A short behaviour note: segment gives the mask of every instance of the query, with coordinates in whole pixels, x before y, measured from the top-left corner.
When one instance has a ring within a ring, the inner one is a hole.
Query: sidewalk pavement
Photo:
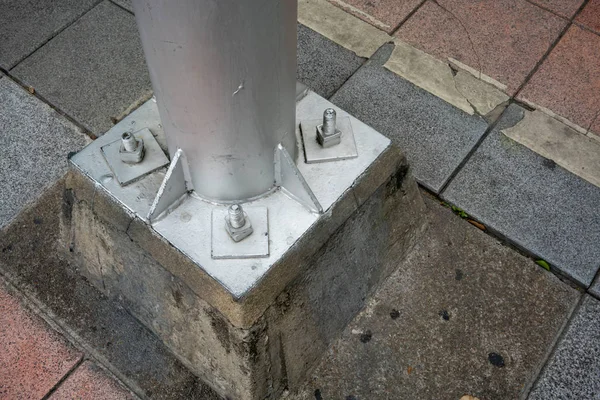
[[[65,399],[105,399],[110,400],[138,398],[115,380],[102,368],[92,361],[86,360],[83,353],[76,349],[32,311],[24,307],[16,296],[11,295],[12,290],[0,277],[0,399],[38,399],[45,398],[54,400]]]
[[[540,323],[548,337],[538,334],[530,349],[504,361],[503,377],[494,376],[496,369],[476,374],[469,393],[487,398],[525,394],[527,387],[533,387],[531,398],[600,398],[593,375],[600,370],[600,358],[594,357],[597,341],[600,252],[600,61],[600,0],[369,0],[299,0],[298,79],[392,139],[409,156],[414,174],[424,190],[451,205],[456,213],[530,258],[512,259],[493,285],[509,288],[517,275],[525,284],[520,295],[532,310],[540,308],[539,300],[554,298]],[[150,97],[151,88],[129,0],[26,2],[12,0],[0,12],[0,142],[4,153],[0,161],[0,238],[13,228],[21,211],[33,205],[66,170],[66,155],[103,133],[135,105]],[[351,330],[335,348],[346,348],[344,357],[324,360],[310,396],[324,398],[327,369],[338,368],[338,390],[368,378],[376,379],[375,370],[339,368],[345,357],[360,357],[352,361],[372,366],[374,354],[356,348]],[[479,340],[468,351],[480,350],[469,363],[479,362],[495,333],[481,329],[487,316],[475,313],[468,331],[457,331],[426,339],[445,343],[468,334]],[[516,304],[498,311],[506,320],[504,336],[514,335],[520,347],[531,345],[515,331],[528,316]],[[443,368],[425,367],[427,381],[433,380],[441,388],[460,378],[449,373],[450,363]],[[532,262],[537,260],[569,284],[554,282],[536,286],[532,269],[548,274]],[[570,284],[586,294],[578,306],[560,296]],[[484,277],[494,273],[489,260],[475,260]],[[391,296],[402,292],[404,281],[397,281],[386,289]],[[372,317],[367,310],[353,322],[354,329]],[[368,385],[343,394],[364,398]],[[457,301],[455,311],[462,315],[473,308]],[[483,286],[479,296],[498,295],[492,288]],[[412,384],[416,394],[426,386],[423,379]],[[406,330],[409,319],[398,318],[399,329]],[[456,357],[457,348],[448,348],[443,357]],[[541,375],[537,375],[546,358],[542,354],[552,354]],[[401,355],[409,359],[419,352],[414,348]],[[383,341],[380,349],[393,348],[395,342]],[[499,245],[481,242],[480,250]],[[418,361],[407,363],[412,372]],[[564,335],[561,323],[569,320]],[[499,305],[509,301],[500,295]],[[434,218],[440,225],[451,222]],[[428,342],[419,336],[419,345]]]

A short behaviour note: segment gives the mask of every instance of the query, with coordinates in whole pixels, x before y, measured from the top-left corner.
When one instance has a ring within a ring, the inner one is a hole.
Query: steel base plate
[[[211,255],[213,259],[231,259],[254,258],[269,257],[268,210],[266,207],[250,207],[244,208],[252,225],[253,233],[249,236],[239,242],[235,242],[229,235],[225,227],[225,219],[228,214],[228,210],[226,206],[213,209],[212,214]]]
[[[134,164],[129,164],[122,161],[120,155],[119,150],[122,142],[120,137],[116,140],[101,147],[102,153],[111,170],[120,184],[125,185],[159,168],[163,167],[170,162],[149,129],[145,128],[135,133],[135,138],[143,140],[144,146],[144,157],[141,162]]]
[[[331,147],[324,147],[319,144],[317,140],[317,127],[323,123],[323,119],[313,119],[301,122],[301,127],[304,151],[305,159],[306,163],[317,163],[343,160],[358,157],[356,145],[350,117],[338,117],[337,122],[337,127],[342,133],[341,142]]]
[[[288,195],[285,190],[274,190],[270,194],[243,204],[245,210],[262,207],[269,210],[265,220],[268,225],[268,247],[265,251],[265,242],[252,249],[253,258],[213,258],[245,253],[228,249],[226,238],[218,240],[217,249],[213,247],[212,225],[214,216],[227,209],[225,205],[217,205],[192,195],[187,196],[175,209],[150,224],[148,220],[148,213],[166,173],[165,167],[144,176],[125,186],[119,185],[101,153],[101,147],[118,140],[123,132],[148,128],[166,152],[166,143],[155,100],[148,101],[106,133],[70,159],[73,166],[91,179],[100,190],[104,190],[132,214],[149,224],[147,229],[152,229],[193,261],[196,265],[221,284],[236,299],[241,298],[252,290],[309,230],[323,218],[331,218],[330,212],[334,204],[353,194],[350,188],[391,143],[389,139],[313,92],[308,92],[296,105],[297,128],[296,133],[298,146],[303,146],[299,126],[301,122],[315,120],[323,115],[325,109],[330,107],[336,110],[338,121],[351,121],[356,151],[352,159],[336,156],[327,162],[306,163],[304,159],[294,160],[299,171],[322,208],[323,213],[314,212]],[[257,240],[264,231],[259,225],[260,218],[251,216]],[[215,227],[222,222],[222,217],[216,217]],[[217,235],[226,233],[224,229],[214,231]],[[238,243],[243,245],[250,237]]]

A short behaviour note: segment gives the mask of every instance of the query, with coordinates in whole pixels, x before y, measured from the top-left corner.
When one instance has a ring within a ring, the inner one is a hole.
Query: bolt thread
[[[137,140],[133,134],[128,132],[126,132],[122,134],[122,142],[124,149],[128,152],[132,152],[136,150],[138,144]]]
[[[327,136],[336,134],[336,114],[335,109],[329,108],[324,111],[323,118],[323,124],[322,128],[323,134]]]
[[[238,205],[233,205],[229,207],[228,213],[230,225],[234,228],[240,228],[244,226],[246,222],[242,206]]]

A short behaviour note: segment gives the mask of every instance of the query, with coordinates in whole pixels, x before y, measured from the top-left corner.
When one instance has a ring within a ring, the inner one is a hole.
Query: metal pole
[[[135,14],[171,158],[178,149],[182,149],[187,160],[194,189],[197,194],[211,200],[228,202],[248,199],[262,195],[274,187],[274,152],[280,142],[295,159],[297,153],[295,134],[296,64],[296,30],[297,0],[133,0]]]

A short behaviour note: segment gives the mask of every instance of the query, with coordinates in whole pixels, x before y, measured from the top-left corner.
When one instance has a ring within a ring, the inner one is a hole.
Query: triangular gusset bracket
[[[280,143],[275,150],[275,183],[289,196],[314,212],[323,213],[323,208],[309,186],[286,149]]]
[[[183,150],[179,149],[175,152],[169,167],[151,207],[147,217],[150,222],[155,221],[160,215],[177,207],[185,198],[189,192],[193,190],[191,182],[188,178],[189,174],[185,157]]]

